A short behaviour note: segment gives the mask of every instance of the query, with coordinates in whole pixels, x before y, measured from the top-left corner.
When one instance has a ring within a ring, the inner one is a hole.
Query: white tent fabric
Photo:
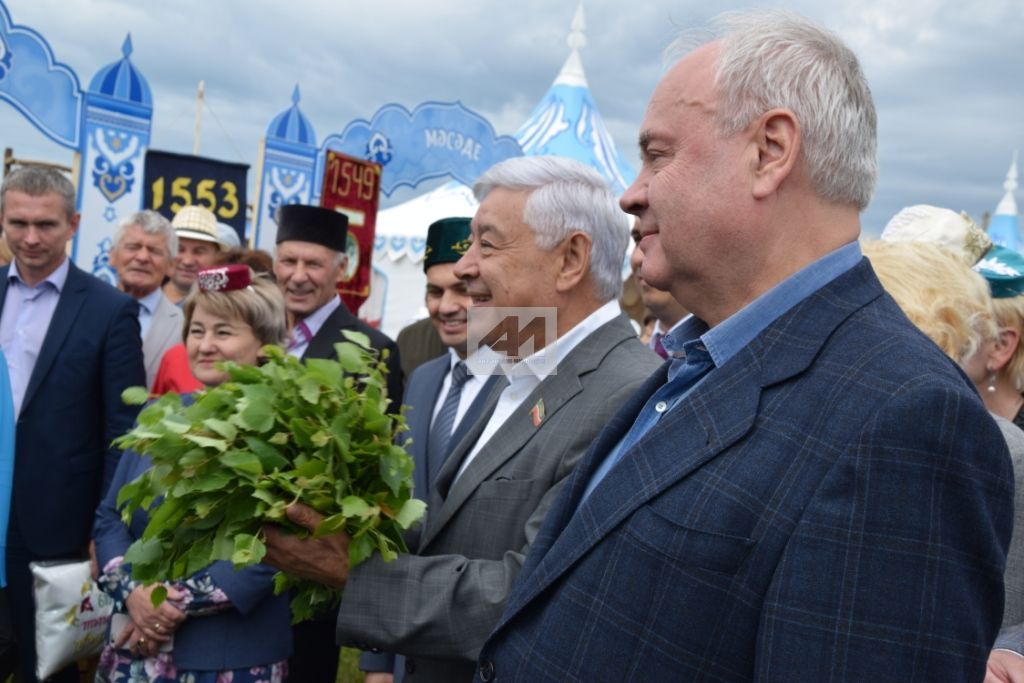
[[[620,195],[636,175],[620,157],[592,98],[578,51],[585,45],[583,8],[581,3],[575,15],[568,41],[570,55],[548,91],[515,135],[526,155],[557,155],[575,159],[597,168]],[[380,212],[377,219],[374,259],[376,275],[386,280],[387,292],[381,313],[383,332],[393,337],[407,324],[426,315],[423,299],[425,283],[422,265],[427,227],[435,220],[451,216],[472,216],[478,207],[470,188],[454,181],[404,203]]]

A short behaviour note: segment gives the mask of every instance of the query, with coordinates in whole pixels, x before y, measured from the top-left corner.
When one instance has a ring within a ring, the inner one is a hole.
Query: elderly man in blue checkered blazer
[[[476,675],[479,681],[780,681],[981,681],[1003,609],[1002,571],[1012,523],[1012,472],[1002,437],[962,373],[905,319],[858,251],[859,213],[869,201],[876,174],[875,108],[855,55],[832,34],[792,14],[758,12],[726,17],[719,37],[694,49],[668,71],[652,96],[640,133],[643,170],[620,204],[638,217],[643,279],[672,293],[694,315],[663,341],[673,356],[608,424],[560,494],[532,546],[498,625],[481,650]]]

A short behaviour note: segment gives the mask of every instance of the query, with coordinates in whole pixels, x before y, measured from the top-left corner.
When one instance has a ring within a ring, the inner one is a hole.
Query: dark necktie
[[[461,390],[469,376],[468,369],[464,361],[459,361],[452,370],[450,388],[432,426],[429,436],[427,465],[428,485],[432,485],[433,481],[448,455],[451,447],[450,441],[461,396]]]

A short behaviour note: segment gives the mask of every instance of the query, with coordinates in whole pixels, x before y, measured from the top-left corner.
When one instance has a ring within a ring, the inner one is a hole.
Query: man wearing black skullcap
[[[387,387],[392,409],[397,411],[402,394],[402,374],[397,346],[391,339],[361,321],[349,311],[338,295],[337,286],[343,281],[347,265],[346,244],[348,222],[345,214],[315,206],[285,205],[279,210],[274,273],[283,292],[292,330],[292,340],[288,348],[289,354],[302,358],[335,358],[334,344],[344,341],[343,329],[366,334],[373,349],[387,350]],[[324,617],[294,626],[294,652],[289,662],[289,679],[308,683],[335,683],[339,651],[335,643],[334,613],[327,613]]]

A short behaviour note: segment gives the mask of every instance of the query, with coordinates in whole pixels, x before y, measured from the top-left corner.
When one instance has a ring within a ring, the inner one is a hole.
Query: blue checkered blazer
[[[1012,524],[1012,471],[1003,438],[963,374],[927,339],[916,330],[883,291],[866,260],[778,319],[737,355],[711,375],[627,453],[576,512],[582,492],[599,463],[624,434],[649,396],[665,381],[665,368],[648,382],[606,427],[551,511],[529,553],[502,618],[480,654],[478,681],[785,681],[981,681],[1003,609],[1002,572]]]

